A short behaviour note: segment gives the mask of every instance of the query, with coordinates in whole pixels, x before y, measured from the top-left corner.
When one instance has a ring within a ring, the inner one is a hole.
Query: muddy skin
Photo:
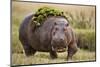
[[[69,22],[65,18],[60,16],[55,17],[51,16],[53,17],[48,17],[40,27],[36,28],[35,27],[33,22],[31,22],[31,20],[34,15],[32,14],[28,16],[26,16],[26,17],[23,21],[21,25],[20,24],[19,35],[19,39],[21,42],[23,46],[26,56],[30,56],[35,54],[37,50],[38,51],[45,52],[49,52],[51,57],[51,58],[55,59],[53,58],[57,58],[57,52],[64,52],[64,51],[68,52],[67,59],[67,60],[71,60],[73,55],[77,52],[77,47],[76,38],[74,33],[70,25],[69,26]],[[68,48],[68,51],[65,49]]]

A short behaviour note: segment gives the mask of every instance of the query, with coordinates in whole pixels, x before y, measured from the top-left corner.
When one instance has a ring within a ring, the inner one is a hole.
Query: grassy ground
[[[64,11],[71,12],[75,17],[75,13],[76,14],[81,11],[85,12],[87,17],[88,16],[92,13],[89,12],[94,11],[93,15],[95,13],[94,9],[96,8],[92,7],[78,6],[66,5],[68,6],[62,5],[58,5],[52,4],[54,5],[48,4],[33,3],[19,2],[13,2],[12,5],[12,45],[11,43],[12,49],[11,47],[12,51],[12,64],[14,65],[33,64],[37,64],[52,63],[57,63],[66,62],[66,58],[67,54],[66,52],[62,53],[58,53],[58,57],[57,59],[53,59],[53,60],[50,58],[49,53],[41,52],[37,52],[34,56],[26,57],[23,52],[23,48],[19,40],[18,35],[19,37],[19,31],[18,33],[20,25],[24,17],[28,14],[33,12],[34,13],[39,7],[46,6],[50,6],[55,8],[60,9]],[[79,49],[79,50],[73,57],[73,61],[88,61],[95,60],[95,48],[92,52],[81,49]],[[81,32],[84,37],[84,41],[89,41],[87,40],[91,41],[91,40],[88,39],[91,39],[91,36],[90,34],[92,34],[88,32],[89,30],[90,29],[86,30],[79,29],[75,31],[79,31],[78,33],[80,34]],[[93,40],[92,43],[94,43],[94,47],[95,45],[94,40],[95,37],[94,32],[92,35],[94,35],[94,37],[92,37],[93,38],[92,40]],[[91,47],[91,43],[89,43],[89,47]],[[85,34],[88,33],[88,35],[85,36]],[[95,18],[95,16],[92,17]],[[92,20],[95,21],[95,19]],[[86,33],[84,33],[85,31]]]
[[[58,53],[58,58],[56,59],[51,59],[49,53],[42,52],[38,52],[33,56],[27,57],[22,53],[13,53],[12,56],[12,64],[14,65],[18,64],[16,65],[22,65],[27,64],[25,65],[30,64],[39,64],[52,63],[58,63],[67,62],[66,59],[67,53],[66,52],[62,53]],[[91,52],[83,50],[82,50],[78,49],[80,50],[73,56],[73,62],[84,61],[91,61],[95,60],[95,52]]]

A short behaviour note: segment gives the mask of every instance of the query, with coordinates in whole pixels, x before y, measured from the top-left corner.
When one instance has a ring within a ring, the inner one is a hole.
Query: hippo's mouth
[[[54,48],[52,45],[52,50],[58,52],[65,52],[66,50],[66,48],[64,47],[58,47]]]
[[[66,48],[61,48],[56,50],[58,51],[56,52],[65,52],[66,50]]]

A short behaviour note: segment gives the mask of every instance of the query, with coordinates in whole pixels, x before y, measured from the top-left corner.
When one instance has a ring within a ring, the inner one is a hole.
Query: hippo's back
[[[28,25],[34,14],[29,14],[29,15],[25,17],[25,18],[22,22],[19,29],[19,38],[21,41],[27,39],[27,37]]]

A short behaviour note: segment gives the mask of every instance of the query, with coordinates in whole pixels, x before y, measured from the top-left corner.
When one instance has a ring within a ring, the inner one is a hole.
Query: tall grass
[[[96,41],[95,30],[89,29],[75,29],[76,34],[78,43],[78,47],[83,49],[91,51],[95,51],[96,49]]]
[[[23,48],[20,41],[19,40],[19,27],[21,23],[20,22],[22,21],[22,17],[21,17],[17,15],[13,15],[12,18],[12,37],[11,35],[12,39],[12,53],[17,52],[15,53],[19,52],[23,52],[22,48],[23,50]]]
[[[86,15],[88,14],[83,10],[80,11],[75,13],[75,16],[74,14],[70,12],[66,12],[66,16],[67,16],[70,23],[74,28],[83,29],[95,29],[95,11],[91,10],[90,13],[90,15]]]

